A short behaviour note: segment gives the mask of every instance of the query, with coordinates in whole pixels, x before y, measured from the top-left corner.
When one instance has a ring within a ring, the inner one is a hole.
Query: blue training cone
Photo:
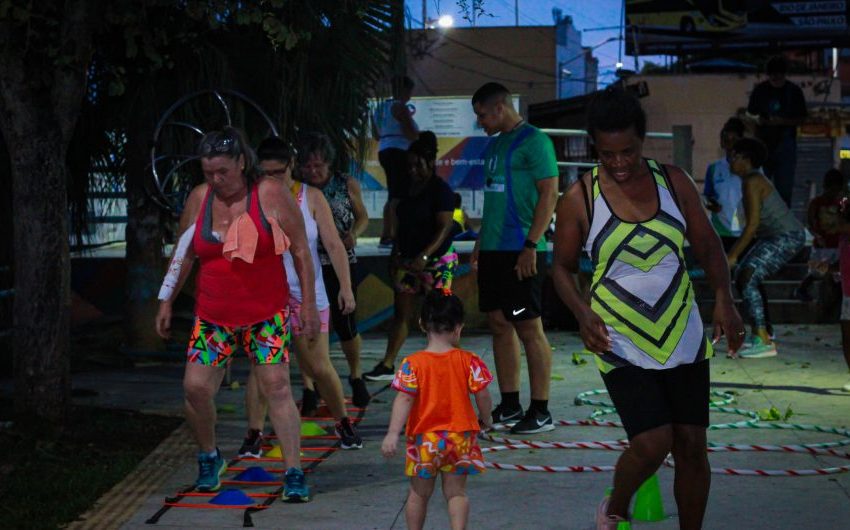
[[[240,490],[236,489],[226,489],[223,490],[209,501],[210,504],[223,505],[251,505],[255,504],[253,500]]]
[[[254,466],[246,469],[234,477],[234,480],[248,482],[275,482],[276,480],[274,476],[267,472],[264,468],[258,466]]]

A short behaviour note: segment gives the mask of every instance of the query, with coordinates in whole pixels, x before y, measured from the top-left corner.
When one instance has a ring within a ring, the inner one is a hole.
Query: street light
[[[622,40],[620,36],[612,36],[592,46],[583,48],[581,53],[558,62],[557,78],[556,79],[557,93],[559,100],[561,97],[561,86],[562,68],[573,61],[580,58],[590,52],[610,42]],[[618,61],[617,66],[618,70],[622,68],[624,63]]]
[[[436,19],[428,19],[425,26],[428,29],[434,29],[438,28],[443,29],[447,29],[453,26],[454,22],[452,15],[443,15]]]
[[[572,76],[572,71],[563,66],[567,63],[564,61],[560,61],[558,65],[557,86],[557,98],[561,100],[562,96],[563,76],[569,77]]]

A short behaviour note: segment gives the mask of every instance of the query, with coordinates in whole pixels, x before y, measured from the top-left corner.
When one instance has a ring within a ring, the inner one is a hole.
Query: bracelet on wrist
[[[536,249],[537,247],[537,243],[529,239],[525,239],[523,243],[523,247],[529,249]]]

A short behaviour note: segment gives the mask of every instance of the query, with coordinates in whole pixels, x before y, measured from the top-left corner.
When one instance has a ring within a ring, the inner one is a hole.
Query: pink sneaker
[[[596,530],[623,530],[619,523],[627,523],[623,526],[626,528],[630,527],[628,520],[616,515],[608,515],[607,511],[610,498],[607,494],[600,503],[597,509],[596,516]]]

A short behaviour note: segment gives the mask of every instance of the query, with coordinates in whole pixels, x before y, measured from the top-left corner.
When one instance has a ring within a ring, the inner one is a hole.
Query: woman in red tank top
[[[301,215],[288,190],[276,180],[259,177],[255,155],[238,129],[226,128],[205,135],[199,145],[198,153],[205,181],[190,193],[180,220],[180,234],[193,230],[185,256],[174,256],[179,275],[172,291],[162,297],[156,321],[157,332],[164,338],[169,337],[173,301],[191,271],[195,257],[199,262],[196,298],[196,316],[188,350],[184,381],[187,418],[199,443],[199,474],[195,487],[202,492],[220,489],[220,476],[226,471],[226,463],[215,443],[215,395],[220,385],[226,363],[240,344],[254,364],[261,390],[269,402],[269,416],[284,449],[286,468],[283,497],[286,501],[301,502],[309,500],[309,493],[300,464],[300,421],[290,388],[288,358],[289,326],[287,309],[288,289],[281,254],[289,246],[301,284],[313,285],[314,274]],[[302,303],[302,325],[307,335],[315,334],[319,326],[314,293],[306,289]]]

